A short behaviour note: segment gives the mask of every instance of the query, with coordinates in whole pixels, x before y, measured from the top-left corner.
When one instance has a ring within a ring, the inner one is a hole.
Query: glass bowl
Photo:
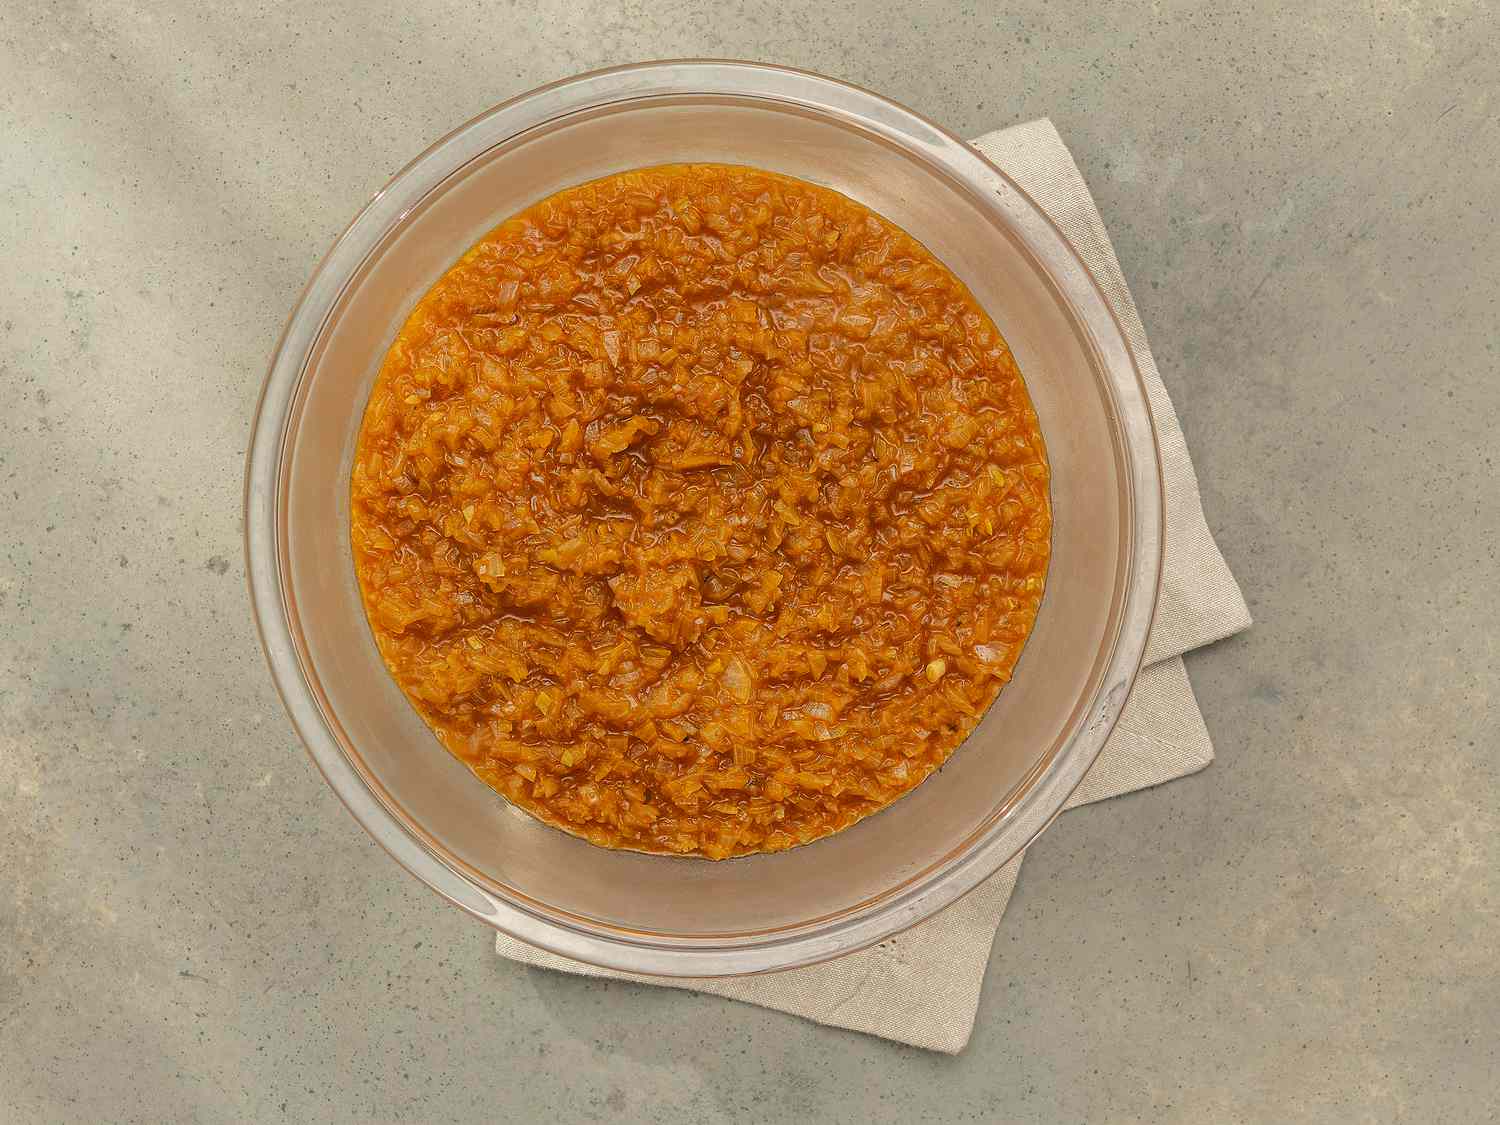
[[[361,824],[398,862],[450,901],[506,933],[572,959],[631,972],[687,977],[747,974],[818,962],[873,944],[945,908],[1021,851],[1061,809],[1112,731],[1142,658],[1157,594],[1162,542],[1161,476],[1149,408],[1129,347],[1098,286],[1058,229],[1011,179],[958,138],[881,96],[821,76],[762,64],[681,60],[623,67],[556,82],[492,109],[439,141],[390,180],[328,251],[291,314],[268,373],[248,452],[245,504],[246,558],[255,615],[276,685],[318,768]],[[1044,603],[1012,683],[944,768],[895,804],[835,836],[781,853],[716,862],[603,850],[543,824],[505,802],[441,747],[386,672],[367,626],[351,564],[348,482],[354,438],[381,358],[413,303],[480,236],[525,205],[571,184],[634,167],[684,161],[741,162],[830,186],[873,208],[921,240],[966,283],[1006,337],[1027,381],[1051,455],[1054,547]]]

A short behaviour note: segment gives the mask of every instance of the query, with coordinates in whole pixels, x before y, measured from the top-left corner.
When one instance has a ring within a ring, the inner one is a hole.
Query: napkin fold
[[[1099,212],[1071,156],[1049,120],[1043,119],[984,135],[972,144],[1011,176],[1058,225],[1086,263],[1116,313],[1141,372],[1157,428],[1165,485],[1165,537],[1162,588],[1143,667],[1113,735],[1067,805],[1071,808],[1192,774],[1213,761],[1212,745],[1181,659],[1183,653],[1248,628],[1251,619],[1240,591],[1206,525],[1196,477],[1177,418],[1147,343],[1145,332]],[[622,979],[712,994],[783,1011],[822,1023],[948,1053],[961,1052],[971,1035],[989,955],[1024,858],[1023,852],[969,894],[937,915],[880,945],[819,965],[750,977],[680,980],[603,970],[548,953],[500,933],[495,952],[518,962],[584,975]]]

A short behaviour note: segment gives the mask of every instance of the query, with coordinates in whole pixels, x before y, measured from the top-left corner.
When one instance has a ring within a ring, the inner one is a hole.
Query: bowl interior
[[[1008,219],[1006,203],[966,187],[915,150],[807,106],[739,95],[643,96],[539,125],[481,152],[420,199],[377,245],[340,294],[313,347],[285,430],[280,557],[288,615],[325,720],[355,765],[410,832],[451,867],[514,904],[566,926],[692,941],[768,935],[869,909],[960,856],[1010,808],[1085,720],[1118,631],[1130,550],[1128,457],[1096,348]],[[1039,416],[1052,464],[1053,554],[1045,601],[1015,677],[977,729],[942,770],[893,806],[837,836],[784,853],[715,863],[605,851],[547,827],[503,801],[442,749],[389,678],[368,631],[351,566],[347,475],[361,415],[383,354],[413,303],[471,243],[509,214],[564,186],[628,168],[676,161],[718,161],[759,166],[834,188],[871,207],[913,234],[952,268],[994,318],[1017,357]]]

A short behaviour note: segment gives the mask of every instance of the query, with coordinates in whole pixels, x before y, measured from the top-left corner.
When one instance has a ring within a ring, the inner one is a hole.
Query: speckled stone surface
[[[0,921],[0,1121],[474,1120],[745,1121],[1494,1121],[1500,1101],[1500,697],[1500,468],[1500,14],[1484,2],[1351,5],[1113,6],[1107,19],[1085,0],[904,6],[639,3],[208,5],[14,3],[0,20]],[[971,1047],[944,1059],[712,998],[553,975],[496,960],[484,930],[423,889],[369,844],[303,757],[264,672],[248,614],[240,554],[240,476],[249,416],[280,323],[323,248],[388,174],[450,126],[533,84],[606,63],[696,53],[806,65],[884,91],[968,135],[1049,114],[1074,152],[1105,215],[1196,457],[1209,521],[1250,598],[1256,629],[1188,659],[1220,761],[1203,775],[1065,816],[1033,850],[996,947]]]

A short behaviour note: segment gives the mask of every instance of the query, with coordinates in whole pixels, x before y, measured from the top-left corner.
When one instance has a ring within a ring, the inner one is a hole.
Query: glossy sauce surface
[[[845,196],[790,178],[739,166],[679,165],[633,171],[562,191],[507,221],[480,241],[419,302],[389,351],[366,410],[351,481],[355,565],[370,625],[391,674],[445,746],[493,788],[547,822],[606,846],[719,858],[798,845],[848,826],[914,788],[954,751],[1009,679],[1041,602],[1050,542],[1047,461],[1035,414],[1007,345],[964,286],[911,236]]]

